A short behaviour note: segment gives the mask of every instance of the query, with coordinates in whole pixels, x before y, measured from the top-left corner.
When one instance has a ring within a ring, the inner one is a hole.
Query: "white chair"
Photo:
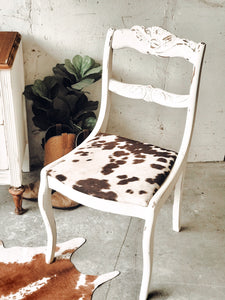
[[[70,153],[43,168],[41,172],[41,180],[38,199],[40,209],[47,231],[47,245],[46,262],[51,263],[54,257],[56,242],[56,227],[51,202],[51,189],[54,189],[77,202],[95,209],[108,212],[140,218],[145,220],[143,232],[143,274],[139,299],[143,300],[147,298],[151,275],[153,254],[153,241],[156,219],[160,209],[175,187],[173,213],[173,230],[180,231],[180,206],[183,176],[192,135],[195,117],[201,68],[205,46],[205,43],[197,43],[179,38],[163,29],[158,27],[144,28],[136,25],[130,29],[108,30],[105,44],[103,60],[102,90],[101,107],[96,127],[85,141]],[[127,139],[122,137],[104,133],[106,128],[110,104],[109,96],[110,92],[133,99],[143,99],[148,102],[153,102],[175,108],[186,108],[186,123],[180,148],[178,153],[158,147]],[[188,95],[173,94],[149,85],[139,85],[124,83],[114,80],[111,76],[112,55],[114,51],[125,47],[133,48],[142,53],[165,57],[182,57],[193,64],[193,76]]]

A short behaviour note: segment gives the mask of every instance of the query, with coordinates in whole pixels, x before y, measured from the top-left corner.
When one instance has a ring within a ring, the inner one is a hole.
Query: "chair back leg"
[[[179,232],[181,228],[180,221],[181,206],[182,194],[183,187],[184,171],[183,171],[180,176],[176,184],[174,192],[174,196],[173,211],[173,230],[177,232]]]

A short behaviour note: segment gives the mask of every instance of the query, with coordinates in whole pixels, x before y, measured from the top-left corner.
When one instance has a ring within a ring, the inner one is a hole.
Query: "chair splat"
[[[112,78],[109,82],[109,89],[110,91],[119,95],[133,99],[142,99],[148,102],[153,102],[157,103],[161,105],[172,107],[183,108],[188,107],[189,103],[189,95],[182,95],[170,93],[161,89],[152,87],[151,85],[146,85],[130,84],[117,81],[113,79]]]

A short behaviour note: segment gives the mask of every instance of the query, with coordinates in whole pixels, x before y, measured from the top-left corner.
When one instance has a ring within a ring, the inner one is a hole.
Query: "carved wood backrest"
[[[120,49],[126,47],[132,48],[144,54],[148,54],[165,57],[182,57],[193,63],[195,63],[197,59],[197,55],[196,55],[199,44],[189,40],[179,38],[167,31],[157,26],[146,28],[142,26],[134,26],[130,29],[123,29],[115,30],[113,35],[112,46],[113,49]]]
[[[112,49],[132,48],[144,54],[149,54],[162,57],[182,57],[187,60],[195,66],[198,63],[199,53],[201,49],[201,45],[194,42],[179,38],[165,30],[159,27],[153,27],[147,28],[139,26],[135,26],[130,29],[122,29],[114,31],[112,41]],[[123,96],[135,99],[142,99],[149,102],[155,102],[162,105],[173,107],[188,107],[190,99],[189,95],[179,95],[168,92],[158,88],[154,88],[150,85],[138,85],[122,83],[113,79],[109,81],[109,90],[122,96]]]
[[[187,154],[190,143],[196,111],[196,106],[201,68],[205,46],[205,43],[197,43],[184,39],[179,38],[165,30],[159,27],[152,27],[146,28],[142,26],[134,26],[130,29],[109,29],[106,37],[103,60],[102,92],[101,107],[97,125],[91,137],[100,130],[105,131],[107,123],[110,106],[109,91],[125,97],[136,99],[142,99],[149,102],[155,102],[161,105],[177,108],[187,108],[187,114],[185,130],[183,140],[180,149],[183,155]],[[113,51],[122,48],[132,48],[144,54],[165,57],[181,57],[193,64],[193,71],[192,80],[190,85],[189,94],[185,95],[173,94],[158,88],[155,88],[150,85],[144,85],[124,83],[116,80],[112,78],[112,55]]]

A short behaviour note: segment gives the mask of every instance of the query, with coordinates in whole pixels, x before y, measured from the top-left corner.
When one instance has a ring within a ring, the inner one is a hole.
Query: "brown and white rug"
[[[0,240],[0,300],[20,300],[24,299],[29,300],[33,299],[44,300],[51,300],[55,299],[60,300],[90,300],[94,291],[98,286],[111,279],[117,276],[120,273],[116,271],[98,276],[92,275],[86,275],[79,272],[70,260],[72,253],[82,245],[86,240],[82,238],[76,238],[69,241],[57,245],[57,250],[55,256],[55,261],[51,264],[45,264],[45,255],[46,247],[39,247],[35,248],[31,247],[19,247],[5,248]]]

